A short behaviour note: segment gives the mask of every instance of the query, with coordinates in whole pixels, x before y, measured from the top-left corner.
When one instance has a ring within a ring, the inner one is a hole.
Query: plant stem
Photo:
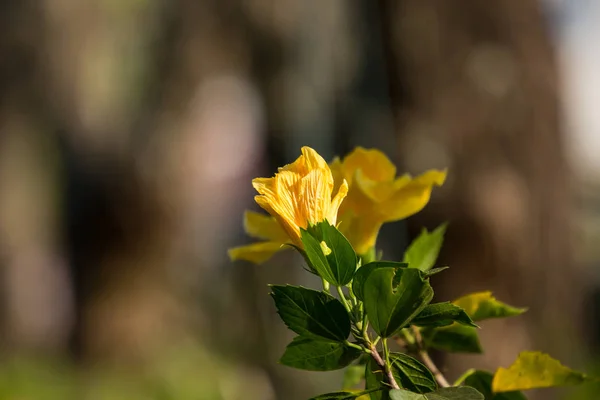
[[[371,343],[371,355],[380,368],[381,367],[385,374],[388,382],[393,389],[401,389],[396,382],[389,364],[384,361],[379,354],[375,346]],[[384,341],[385,344],[385,338]]]
[[[361,329],[362,327],[362,333],[363,337],[368,338],[368,331],[369,321],[366,314],[363,309],[363,303],[361,302],[359,306],[360,313],[363,315]]]
[[[336,289],[340,297],[340,301],[342,302],[348,313],[352,316],[351,306],[349,305],[347,300],[344,294],[341,286],[336,286]]]
[[[350,284],[348,285],[347,286],[349,295],[353,305],[355,306],[358,305],[358,300],[353,292],[351,284]]]
[[[425,365],[432,373],[438,384],[442,387],[449,387],[451,386],[433,361],[430,357],[427,351],[423,345],[423,340],[418,327],[412,326],[416,344],[418,348],[418,354],[421,359]]]
[[[343,342],[346,346],[354,348],[360,350],[369,354],[371,354],[371,350],[364,347],[348,341]]]
[[[389,359],[389,350],[388,345],[387,338],[383,338],[382,342],[382,346],[384,355],[384,359],[386,363],[386,365],[388,365],[390,364]]]
[[[450,385],[444,376],[439,370],[436,365],[425,350],[420,350],[419,355],[421,359],[425,365],[433,374],[436,380],[441,387],[450,387]]]

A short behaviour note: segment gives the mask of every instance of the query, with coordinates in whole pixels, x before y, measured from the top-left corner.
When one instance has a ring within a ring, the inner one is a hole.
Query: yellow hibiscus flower
[[[257,263],[264,262],[280,249],[283,244],[288,243],[302,249],[301,230],[325,220],[334,226],[337,221],[338,210],[348,191],[348,184],[343,178],[339,181],[337,193],[333,198],[334,179],[328,164],[316,151],[308,147],[303,147],[301,156],[292,163],[280,168],[273,178],[256,178],[251,182],[259,194],[254,200],[274,218],[251,212],[245,214],[245,229],[252,236],[264,239],[267,241],[232,249],[228,252],[232,259],[242,259]]]
[[[347,198],[339,209],[340,230],[349,240],[358,254],[367,254],[375,245],[378,233],[383,223],[404,219],[422,210],[429,201],[433,186],[440,186],[444,183],[446,176],[446,171],[430,170],[415,178],[407,174],[396,178],[396,168],[386,155],[377,150],[358,147],[342,160],[336,158],[330,165],[335,178],[336,182],[348,182],[350,188]]]

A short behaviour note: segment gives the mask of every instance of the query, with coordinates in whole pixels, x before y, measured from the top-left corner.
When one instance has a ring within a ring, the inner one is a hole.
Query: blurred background
[[[572,367],[600,374],[600,111],[600,3],[594,0],[513,0],[483,1],[362,0],[0,0],[0,399],[15,400],[182,400],[301,399],[340,388],[343,374],[294,371],[275,363],[292,336],[277,318],[266,283],[312,284],[296,254],[284,252],[262,267],[228,260],[226,249],[250,241],[242,231],[242,211],[255,208],[251,178],[272,175],[276,167],[296,159],[303,144],[313,147],[328,160],[358,145],[383,149],[402,171],[418,174],[429,168],[449,168],[449,178],[421,214],[385,227],[380,244],[387,258],[398,257],[420,229],[451,221],[440,264],[453,268],[433,280],[437,300],[449,300],[472,291],[491,289],[501,301],[531,308],[523,317],[485,323],[480,333],[486,355],[437,357],[451,380],[473,365],[491,370],[511,364],[520,350],[542,349]],[[534,399],[598,399],[600,385],[576,390],[532,393]]]

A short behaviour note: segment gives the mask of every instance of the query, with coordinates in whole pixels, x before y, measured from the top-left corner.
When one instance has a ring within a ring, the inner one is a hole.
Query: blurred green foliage
[[[245,370],[237,364],[227,362],[198,347],[189,346],[173,350],[142,366],[103,366],[97,365],[90,367],[78,366],[71,362],[55,358],[31,358],[21,357],[7,361],[0,366],[0,399],[5,400],[177,400],[228,400],[250,398],[269,398],[270,388],[264,379],[251,370]]]

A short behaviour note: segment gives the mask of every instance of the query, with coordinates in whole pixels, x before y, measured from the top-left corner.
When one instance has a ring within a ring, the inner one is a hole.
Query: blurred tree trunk
[[[453,269],[437,279],[438,299],[450,299],[472,291],[490,289],[500,298],[519,306],[531,307],[525,318],[490,322],[481,333],[486,352],[482,365],[492,369],[499,365],[508,365],[520,350],[539,348],[573,360],[568,338],[579,337],[579,296],[580,284],[571,254],[569,173],[563,153],[563,139],[559,118],[559,97],[555,56],[541,6],[537,0],[483,2],[475,0],[460,1],[380,0],[391,93],[400,141],[400,152],[408,171],[419,172],[432,167],[449,167],[449,179],[425,211],[408,221],[412,238],[425,225],[431,227],[445,220],[451,220],[442,262]],[[461,358],[452,357],[455,375],[465,366]]]
[[[64,349],[71,321],[71,302],[67,266],[61,253],[55,232],[59,224],[60,187],[59,183],[60,165],[57,142],[53,133],[53,119],[45,104],[44,77],[39,67],[43,62],[43,48],[45,41],[43,30],[43,15],[36,1],[0,1],[0,268],[1,350],[13,355],[22,350],[51,352]]]
[[[42,87],[46,96],[46,106],[53,114],[61,141],[64,161],[65,235],[63,246],[71,268],[73,285],[75,322],[72,334],[71,348],[81,361],[92,364],[132,362],[137,363],[149,361],[162,346],[180,337],[184,322],[168,271],[174,220],[157,183],[141,173],[139,166],[144,145],[154,134],[154,130],[140,124],[140,117],[154,108],[157,86],[152,79],[160,79],[162,65],[154,60],[154,41],[160,42],[162,31],[160,13],[163,9],[154,1],[114,3],[90,2],[84,3],[68,0],[59,4],[51,1],[42,2],[45,40],[41,48],[44,58],[40,65],[45,81]]]

